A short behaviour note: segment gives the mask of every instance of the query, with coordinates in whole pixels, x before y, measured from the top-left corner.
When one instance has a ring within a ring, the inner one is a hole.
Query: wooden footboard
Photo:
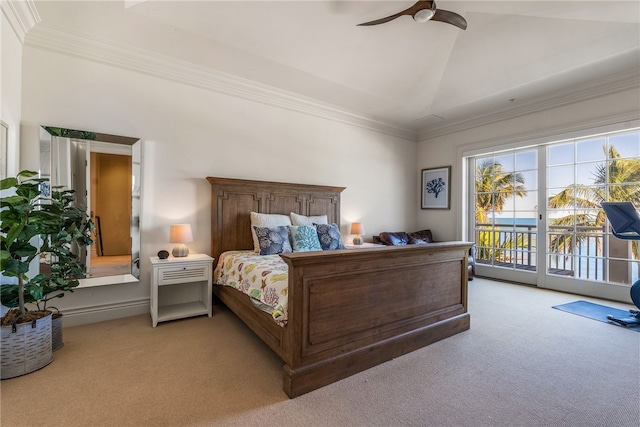
[[[471,321],[467,312],[467,281],[466,254],[470,247],[467,242],[433,244],[310,253],[281,254],[289,266],[289,323],[285,339],[292,348],[291,356],[284,368],[284,390],[291,397],[311,391],[396,357],[468,329]]]
[[[471,321],[467,312],[467,252],[471,244],[462,242],[438,244],[286,254],[281,255],[289,266],[289,321],[286,327],[277,326],[271,316],[254,308],[246,296],[231,288],[217,287],[216,294],[267,344],[285,361],[283,388],[290,398],[308,392],[468,329]]]

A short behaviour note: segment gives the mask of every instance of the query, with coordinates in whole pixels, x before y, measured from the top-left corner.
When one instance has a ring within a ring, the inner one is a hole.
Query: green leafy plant
[[[74,205],[73,191],[55,188],[51,192],[51,197],[41,196],[42,185],[48,184],[48,180],[34,177],[38,173],[31,171],[22,171],[15,177],[7,178],[0,181],[0,189],[10,195],[1,197],[0,226],[0,269],[3,276],[17,278],[17,284],[5,284],[1,286],[0,296],[3,305],[19,309],[18,316],[27,316],[26,304],[31,303],[35,304],[39,310],[46,310],[47,302],[52,299],[62,297],[65,292],[73,290],[84,276],[84,266],[80,261],[79,253],[92,243],[90,236],[94,224],[89,220],[84,207]],[[37,257],[44,257],[50,260],[51,274],[38,274],[28,278],[29,264]]]
[[[54,127],[50,127],[46,126],[44,127],[51,135],[55,136],[73,138],[83,139],[90,140],[96,140],[97,136],[94,132],[84,131],[64,128]]]

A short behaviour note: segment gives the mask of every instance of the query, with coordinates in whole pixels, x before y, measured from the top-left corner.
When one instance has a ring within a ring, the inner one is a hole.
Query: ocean
[[[537,218],[500,218],[495,220],[496,225],[514,225],[512,224],[518,225],[537,226]]]

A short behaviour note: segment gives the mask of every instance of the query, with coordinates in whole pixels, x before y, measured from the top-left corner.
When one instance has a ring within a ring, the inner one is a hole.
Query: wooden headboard
[[[329,223],[336,223],[340,227],[340,196],[345,187],[336,187],[234,179],[213,177],[206,177],[211,185],[211,256],[217,260],[223,251],[253,249],[253,244],[250,228],[250,212],[289,215],[291,211],[305,216],[319,215],[327,215]]]

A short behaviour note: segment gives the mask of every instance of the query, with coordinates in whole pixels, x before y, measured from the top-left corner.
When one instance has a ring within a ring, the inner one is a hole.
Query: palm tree
[[[520,173],[506,172],[502,164],[491,159],[485,159],[476,164],[475,179],[475,218],[476,226],[482,225],[488,231],[480,231],[477,238],[478,252],[478,259],[496,259],[504,250],[514,245],[510,238],[500,244],[499,232],[492,232],[492,227],[489,223],[489,213],[494,212],[502,212],[508,199],[515,196],[520,197],[526,197],[524,176]],[[499,251],[491,250],[495,247],[503,248]]]
[[[506,172],[501,163],[489,159],[485,159],[476,165],[476,178],[475,182],[476,206],[476,223],[481,224],[488,223],[488,214],[492,211],[501,212],[507,200],[513,196],[522,197],[526,197],[525,186],[525,179],[521,173]]]
[[[550,226],[566,227],[567,232],[561,232],[551,235],[549,243],[550,251],[566,253],[572,253],[575,248],[585,241],[586,235],[573,232],[574,227],[604,227],[606,216],[601,207],[601,203],[607,201],[631,201],[636,206],[640,208],[640,159],[622,159],[618,151],[612,145],[608,151],[605,145],[602,149],[607,153],[609,161],[604,165],[599,165],[594,174],[594,186],[576,185],[571,185],[548,199],[548,206],[552,209],[568,209],[573,210],[571,214],[550,221]],[[631,246],[635,258],[638,259],[638,242],[634,241]],[[600,252],[601,240],[596,238],[598,254]]]

